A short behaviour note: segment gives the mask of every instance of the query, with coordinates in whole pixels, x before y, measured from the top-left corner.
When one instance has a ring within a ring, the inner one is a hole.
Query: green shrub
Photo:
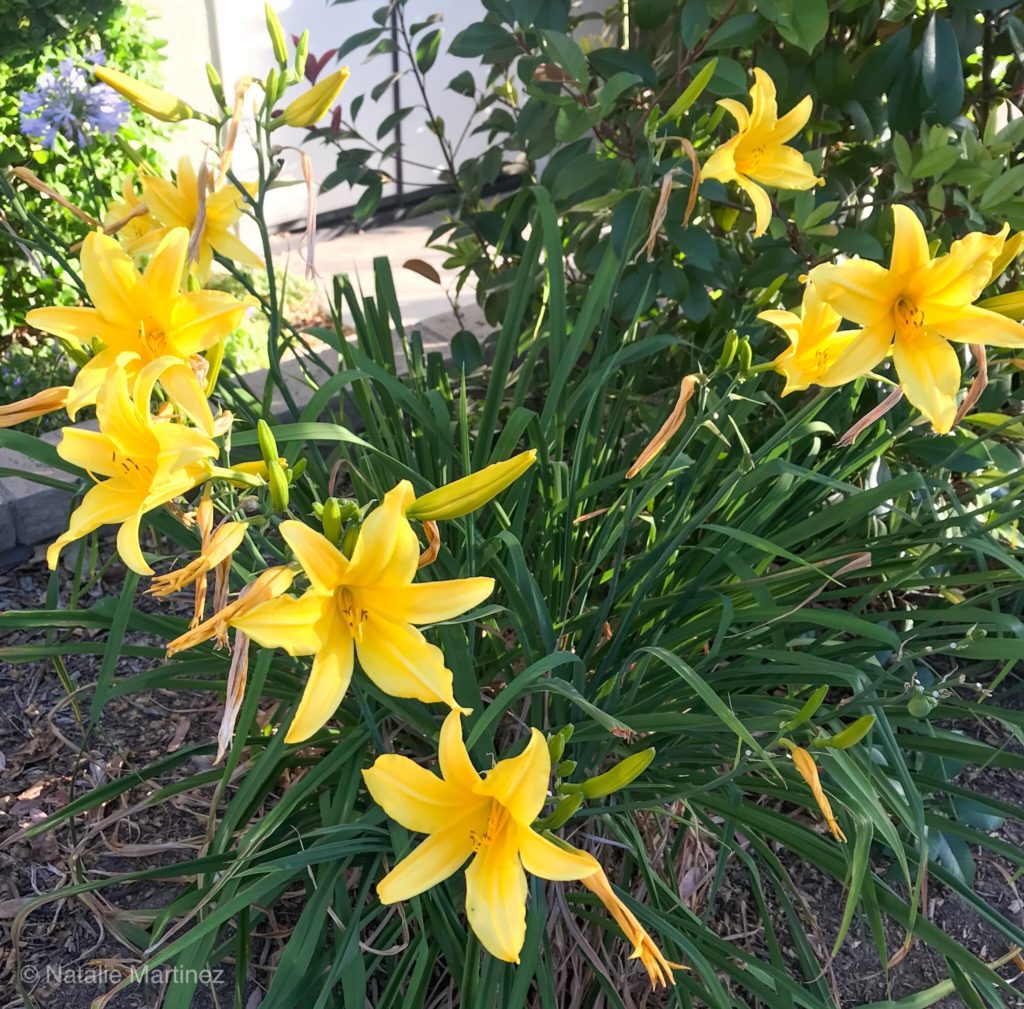
[[[63,58],[84,65],[86,55],[101,48],[110,63],[126,70],[152,75],[162,44],[148,34],[145,9],[134,3],[93,1],[87,4],[63,1],[44,4],[17,4],[6,7],[0,17],[0,28],[7,47],[0,62],[0,170],[24,165],[77,206],[99,218],[98,209],[109,201],[126,172],[126,159],[115,137],[96,136],[86,149],[59,140],[53,150],[43,150],[38,142],[20,133],[20,93],[33,90],[40,72],[55,69]],[[0,228],[0,356],[29,309],[43,305],[73,302],[78,296],[56,262],[36,254],[32,262],[31,247],[13,240],[11,228],[24,236],[26,230],[13,208],[5,215],[9,228]],[[84,236],[87,226],[45,196],[16,182],[26,211],[69,244]],[[149,118],[134,112],[118,133],[155,165],[157,157],[150,144],[161,134]]]

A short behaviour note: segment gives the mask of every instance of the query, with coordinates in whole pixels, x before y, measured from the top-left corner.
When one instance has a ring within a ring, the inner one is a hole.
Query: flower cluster
[[[21,130],[24,135],[37,139],[45,149],[52,149],[59,135],[78,146],[88,147],[92,135],[113,135],[129,115],[129,106],[113,89],[104,84],[91,82],[85,69],[77,65],[70,59],[63,59],[55,71],[46,71],[37,78],[35,90],[20,93]],[[102,62],[102,54],[93,54],[91,62]]]

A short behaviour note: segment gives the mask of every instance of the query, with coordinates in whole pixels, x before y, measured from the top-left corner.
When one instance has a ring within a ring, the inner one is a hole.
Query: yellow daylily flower
[[[632,958],[641,959],[653,986],[675,983],[671,970],[682,967],[667,960],[634,916],[613,891],[604,871],[594,857],[559,840],[557,844],[532,828],[547,798],[551,768],[550,750],[543,734],[534,728],[522,754],[502,760],[483,776],[476,771],[464,743],[459,710],[449,713],[439,733],[439,777],[408,758],[392,754],[381,755],[363,774],[369,793],[391,818],[410,830],[430,835],[377,884],[378,895],[384,905],[406,900],[449,878],[471,859],[466,871],[466,917],[485,949],[498,959],[518,964],[526,929],[527,873],[552,881],[578,880],[599,897],[634,947]]]
[[[349,76],[349,68],[345,66],[326,77],[287,105],[280,119],[291,127],[311,127],[325,115],[342,89]]]
[[[544,735],[534,728],[528,745],[519,756],[502,760],[483,777],[475,770],[464,744],[459,711],[451,712],[442,726],[439,745],[440,778],[403,755],[383,754],[363,775],[370,794],[389,816],[408,829],[430,835],[376,885],[380,900],[387,905],[414,897],[451,876],[473,857],[466,871],[466,911],[469,922],[484,948],[498,959],[518,964],[526,930],[527,872],[548,880],[580,880],[593,875],[601,868],[589,853],[565,850],[533,830],[532,825],[545,804],[550,778],[550,756]]]
[[[364,673],[387,695],[458,706],[453,694],[453,677],[439,648],[428,643],[416,626],[452,619],[482,602],[493,591],[494,579],[481,577],[413,584],[421,547],[405,513],[415,497],[410,483],[402,480],[364,520],[350,560],[322,534],[295,520],[281,523],[281,532],[310,581],[310,588],[300,597],[283,597],[264,604],[229,622],[263,647],[282,647],[292,656],[315,655],[310,676],[285,741],[293,744],[309,738],[325,724],[345,696],[357,654]]]
[[[960,361],[949,341],[1007,347],[1024,347],[1024,325],[974,304],[991,279],[993,266],[1002,253],[1009,226],[992,236],[974,232],[952,244],[948,253],[932,260],[923,226],[909,206],[894,206],[895,228],[889,269],[858,257],[839,264],[824,264],[813,269],[808,277],[822,299],[843,317],[863,327],[859,336],[840,354],[827,373],[828,385],[840,385],[866,374],[879,365],[891,351],[900,384],[909,401],[929,419],[936,433],[947,433],[954,424],[961,381]]]
[[[770,310],[759,313],[758,318],[783,330],[791,344],[773,362],[773,367],[787,379],[782,395],[806,389],[812,384],[825,385],[832,384],[826,375],[838,356],[861,334],[859,330],[839,331],[842,317],[822,300],[813,285],[807,285],[804,290],[800,314],[779,310]]]
[[[166,362],[159,377],[161,386],[175,405],[211,435],[214,423],[203,386],[195,371],[205,367],[198,355],[218,342],[240,324],[248,304],[225,292],[198,291],[181,294],[189,236],[186,230],[176,227],[163,238],[141,274],[115,239],[98,231],[87,235],[81,254],[82,275],[94,307],[53,307],[30,310],[26,318],[30,325],[86,347],[96,338],[104,346],[77,374],[67,400],[67,411],[73,420],[79,409],[94,403],[112,368],[124,368],[130,392],[140,371],[157,359]]]
[[[134,258],[140,256],[148,255],[154,250],[166,233],[166,229],[149,210],[141,196],[136,191],[133,177],[128,177],[122,182],[122,199],[112,201],[107,205],[103,218],[103,224],[108,233],[114,233],[125,251]],[[114,232],[111,231],[112,227],[122,221],[126,222]]]
[[[230,229],[239,221],[244,208],[244,198],[233,185],[228,184],[206,195],[198,247],[197,264],[197,277],[202,283],[209,277],[214,251],[240,264],[256,268],[264,267],[263,260],[236,237]],[[143,176],[142,183],[146,202],[154,216],[167,228],[183,227],[191,234],[200,214],[198,179],[189,159],[183,156],[179,161],[175,183],[152,176]],[[247,184],[246,189],[251,193],[255,193],[255,184]]]
[[[493,464],[434,490],[416,499],[407,511],[409,517],[427,521],[451,520],[468,514],[494,498],[527,471],[536,462],[536,449],[530,449],[501,462]]]
[[[702,178],[719,180],[724,183],[734,182],[745,191],[753,203],[755,212],[755,238],[767,231],[772,214],[771,201],[762,186],[791,190],[806,190],[822,183],[801,153],[786,144],[808,123],[813,104],[811,96],[806,96],[784,116],[778,116],[775,84],[764,70],[756,67],[753,72],[755,80],[750,92],[751,110],[734,99],[722,99],[717,103],[736,120],[739,133],[715,149],[701,171]]]
[[[141,575],[154,574],[142,554],[139,539],[139,524],[144,514],[202,484],[211,475],[212,461],[218,454],[218,446],[200,431],[172,421],[155,418],[150,409],[150,396],[161,371],[178,363],[174,358],[153,360],[140,371],[136,379],[134,400],[129,394],[127,373],[123,367],[111,367],[97,399],[98,431],[65,427],[57,447],[58,454],[94,477],[105,477],[89,490],[71,516],[68,529],[48,548],[46,556],[49,569],[54,570],[63,547],[106,524],[121,524],[117,539],[117,550],[127,567]]]
[[[12,427],[27,421],[50,413],[65,407],[70,388],[66,386],[50,387],[22,400],[0,406],[0,428]]]
[[[208,571],[215,570],[215,611],[221,610],[226,603],[227,579],[232,557],[244,538],[248,523],[227,520],[213,529],[213,507],[211,497],[207,493],[196,510],[201,541],[199,556],[181,568],[154,578],[146,592],[158,598],[163,598],[195,584],[194,612],[189,628],[196,628],[202,620],[205,607]]]
[[[784,739],[779,741],[788,748],[796,769],[807,784],[834,838],[838,841],[845,843],[847,839],[833,813],[830,802],[821,784],[819,774],[813,758],[807,750]]]

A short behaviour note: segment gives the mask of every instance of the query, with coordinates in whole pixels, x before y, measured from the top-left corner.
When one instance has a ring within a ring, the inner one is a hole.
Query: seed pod
[[[752,362],[752,350],[748,341],[745,338],[738,343],[737,350],[737,356],[739,367],[741,374],[746,374],[750,369]]]
[[[718,368],[723,371],[729,367],[735,357],[738,343],[738,336],[735,330],[731,328],[726,336],[721,354],[718,363]]]

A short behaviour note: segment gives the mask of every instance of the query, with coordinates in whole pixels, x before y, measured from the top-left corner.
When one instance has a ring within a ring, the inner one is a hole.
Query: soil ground
[[[27,900],[78,879],[89,879],[186,858],[199,849],[206,831],[212,794],[185,793],[150,809],[127,811],[128,799],[116,801],[103,810],[111,825],[99,826],[95,813],[33,840],[9,840],[21,828],[48,816],[76,796],[192,742],[207,742],[215,737],[220,715],[219,700],[207,693],[155,691],[116,698],[106,706],[100,727],[88,736],[50,661],[0,665],[0,1009],[22,1005],[13,980],[17,970],[36,1004],[47,1009],[85,1009],[142,959],[129,934],[133,924],[145,925],[179,890],[174,881],[131,884],[47,904],[28,918],[13,948],[12,923]],[[918,941],[886,977],[865,926],[856,922],[837,958],[828,965],[828,954],[838,928],[844,900],[842,888],[811,865],[787,859],[782,851],[808,932],[816,936],[816,951],[841,1005],[853,1007],[924,990],[946,978],[945,962]],[[767,951],[745,872],[730,864],[712,921],[720,935],[759,953]],[[1005,942],[951,893],[933,883],[927,897],[927,917],[984,959],[992,960],[1006,953]],[[1023,883],[1014,879],[1012,867],[987,853],[977,857],[976,891],[1006,916],[1024,922]],[[48,574],[37,558],[0,574],[0,611],[44,607]],[[1024,806],[1024,774],[988,768],[976,780],[1004,800]],[[257,1009],[279,946],[269,937],[247,983],[247,1009]],[[200,984],[195,1007],[231,1004],[233,976],[229,965]],[[161,984],[149,982],[130,986],[110,1000],[111,1009],[159,1007]],[[66,676],[75,687],[87,687],[97,677],[99,662],[94,656],[69,656]],[[121,574],[113,569],[82,606],[119,589]],[[1024,846],[1024,824],[1005,822],[998,835],[1011,845]],[[38,643],[40,632],[9,632],[2,644]],[[141,671],[155,664],[153,659],[128,657],[118,672]],[[904,934],[894,925],[888,937],[890,951],[899,950]],[[954,995],[935,1004],[941,1009],[959,1009],[964,1003]],[[76,696],[85,714],[91,695],[85,690]],[[777,924],[781,936],[788,930],[780,909]],[[162,645],[135,635],[132,644]],[[1011,968],[1004,975],[1020,984],[1019,972]],[[199,770],[194,760],[179,773]]]

